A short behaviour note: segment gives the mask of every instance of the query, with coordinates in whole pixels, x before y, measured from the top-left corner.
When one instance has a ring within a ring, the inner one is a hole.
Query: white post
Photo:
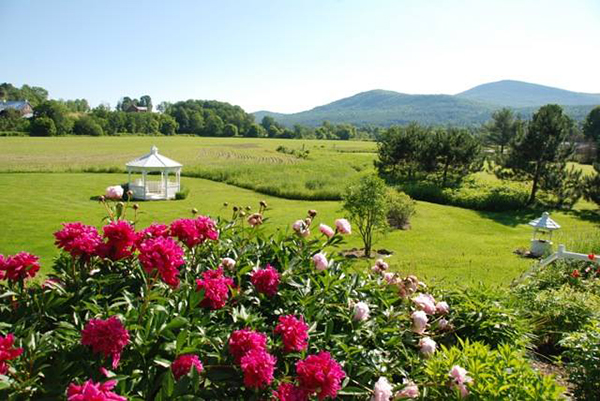
[[[165,195],[165,199],[169,199],[168,186],[169,176],[169,172],[167,169],[165,172],[164,183]]]
[[[142,174],[143,174],[143,178],[144,194],[144,200],[146,200],[147,193],[146,176],[147,172],[144,170]]]

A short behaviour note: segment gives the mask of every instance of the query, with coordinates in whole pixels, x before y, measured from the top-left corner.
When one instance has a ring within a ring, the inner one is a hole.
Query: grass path
[[[375,248],[393,249],[394,255],[388,260],[394,270],[411,273],[448,284],[462,284],[479,281],[497,284],[506,284],[531,265],[531,261],[518,258],[511,252],[518,247],[527,247],[531,231],[526,224],[531,216],[527,214],[492,214],[418,201],[416,216],[412,219],[412,229],[407,231],[394,231],[378,237]],[[125,174],[42,173],[0,173],[0,254],[10,254],[23,250],[40,255],[45,269],[49,267],[57,251],[54,247],[52,233],[60,228],[62,222],[77,221],[100,226],[104,211],[98,203],[90,198],[103,192],[105,187],[125,181]],[[190,216],[190,211],[194,206],[203,214],[226,217],[230,216],[230,209],[223,206],[223,202],[256,208],[261,199],[267,200],[271,209],[266,215],[272,220],[273,229],[286,230],[296,219],[304,217],[310,207],[320,212],[315,222],[331,224],[341,215],[339,201],[295,201],[260,195],[252,191],[202,179],[184,178],[182,183],[192,190],[188,199],[180,201],[142,202],[139,227],[144,227],[154,221],[167,223],[177,218]],[[597,226],[572,214],[554,213],[553,217],[564,226],[566,232],[586,233],[597,232]],[[360,238],[355,234],[349,238],[348,247],[360,247]],[[359,259],[356,263],[357,268],[367,268],[372,262]]]

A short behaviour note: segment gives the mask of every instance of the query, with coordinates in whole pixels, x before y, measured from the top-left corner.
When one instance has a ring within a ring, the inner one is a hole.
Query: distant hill
[[[271,116],[280,123],[290,127],[297,123],[316,127],[326,120],[332,123],[349,123],[360,126],[369,125],[387,126],[415,122],[432,125],[477,126],[489,120],[493,111],[505,106],[512,108],[524,117],[530,116],[539,106],[549,103],[557,103],[565,106],[566,112],[574,118],[580,120],[596,105],[600,103],[600,95],[571,92],[545,86],[515,81],[501,81],[475,87],[457,95],[412,95],[383,90],[371,90],[302,112],[289,114],[259,111],[252,114],[259,123],[265,115]]]
[[[541,85],[518,81],[504,80],[477,86],[461,93],[457,94],[456,97],[503,106],[518,108],[519,107],[534,107],[552,103],[568,106],[580,106],[596,104],[600,104],[600,94],[592,94],[575,92]]]

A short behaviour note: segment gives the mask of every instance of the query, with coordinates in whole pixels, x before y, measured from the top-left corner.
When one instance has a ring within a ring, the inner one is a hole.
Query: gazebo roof
[[[533,220],[528,223],[531,226],[537,229],[548,230],[555,230],[560,228],[560,225],[551,219],[548,212],[544,212],[541,217]]]
[[[158,149],[155,145],[151,149],[150,153],[147,154],[131,161],[126,164],[126,167],[132,167],[146,169],[180,168],[183,165],[158,153]]]

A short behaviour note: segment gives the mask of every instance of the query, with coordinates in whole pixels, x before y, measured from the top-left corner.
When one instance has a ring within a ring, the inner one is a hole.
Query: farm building
[[[27,100],[8,101],[0,100],[0,114],[2,114],[5,110],[10,109],[14,109],[20,112],[22,117],[29,118],[33,116],[33,109],[31,105]]]

